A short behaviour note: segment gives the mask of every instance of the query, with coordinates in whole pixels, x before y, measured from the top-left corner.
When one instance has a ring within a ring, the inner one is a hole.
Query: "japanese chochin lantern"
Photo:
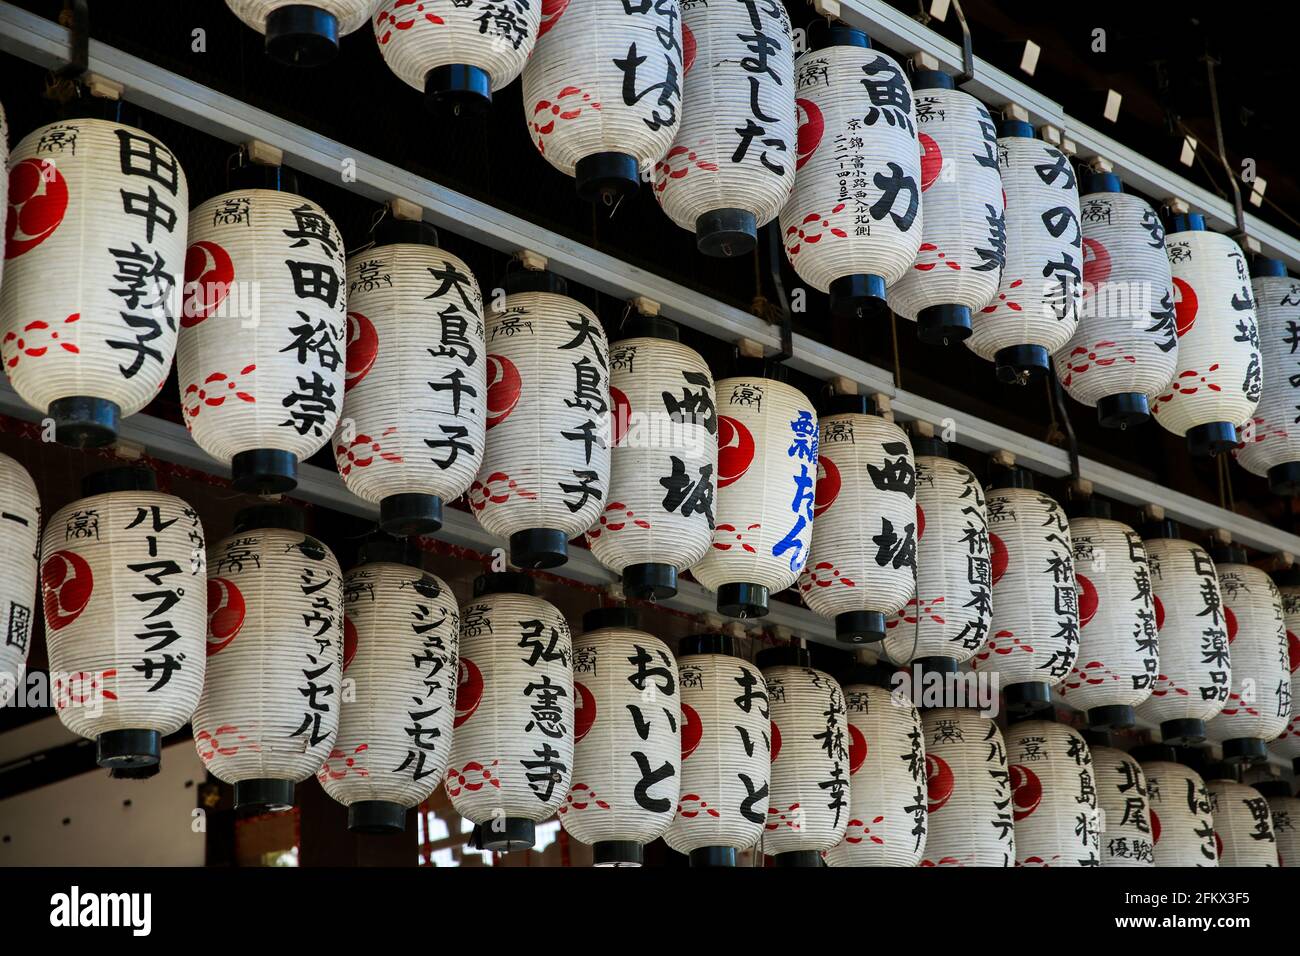
[[[211,773],[234,786],[235,806],[280,811],[293,807],[295,786],[323,768],[335,748],[342,699],[341,670],[347,652],[342,573],[330,549],[305,531],[302,511],[285,505],[257,505],[235,515],[233,533],[215,546],[208,557],[208,610],[207,677],[192,724],[198,755]]]
[[[1245,259],[1238,245],[1230,237],[1206,231],[1201,214],[1175,215],[1165,240],[1175,293],[1178,361],[1171,385],[1155,397],[1150,409],[1158,422],[1171,433],[1186,436],[1191,454],[1199,456],[1216,455],[1237,445],[1236,426],[1253,417],[1262,394],[1261,356],[1255,307]]]
[[[337,53],[339,38],[357,30],[369,19],[376,0],[315,0],[311,3],[296,3],[291,0],[226,0],[227,6],[245,25],[265,35],[266,54],[290,66],[313,67],[329,62]]]
[[[478,476],[470,488],[469,501],[475,517],[488,532],[509,540],[512,564],[524,568],[550,568],[567,561],[567,541],[592,527],[609,502],[610,454],[610,420],[609,351],[605,334],[594,312],[566,295],[565,280],[546,272],[519,272],[507,274],[503,307],[489,313],[486,330],[487,351],[486,446]]]
[[[1155,866],[1160,867],[1218,867],[1218,858],[1209,791],[1200,775],[1189,767],[1177,762],[1174,748],[1162,745],[1145,745],[1131,749],[1130,756],[1138,761],[1146,780],[1153,837]]]
[[[565,802],[573,775],[576,708],[570,628],[561,613],[553,605],[533,595],[533,579],[516,571],[482,574],[474,582],[474,597],[462,608],[456,712],[446,788],[455,812],[476,824],[473,841],[479,849],[507,852],[533,847],[536,824],[554,815]]]
[[[850,812],[843,840],[824,855],[828,866],[918,866],[925,852],[927,827],[926,762],[920,713],[909,703],[896,701],[891,694],[893,669],[882,665],[871,667],[854,666],[838,675],[846,701],[849,743]]]
[[[54,706],[63,725],[79,736],[95,740],[99,766],[136,768],[159,763],[162,738],[180,729],[195,711],[205,681],[203,560],[205,535],[197,513],[179,498],[158,492],[153,472],[124,466],[92,474],[82,481],[82,497],[61,508],[47,523],[41,542],[41,583]]]
[[[231,466],[235,488],[261,493],[281,493],[296,487],[298,463],[328,444],[338,422],[346,383],[346,274],[342,236],[329,216],[316,203],[287,191],[247,187],[218,195],[193,210],[186,263],[186,298],[176,364],[183,418],[197,444],[214,458]],[[278,181],[277,167],[244,167],[240,176]]]
[[[667,598],[677,593],[677,573],[697,563],[708,553],[713,537],[718,457],[718,419],[713,379],[703,357],[678,341],[677,325],[662,318],[641,317],[624,322],[621,338],[610,346],[609,380],[612,403],[612,439],[609,490],[601,519],[586,533],[590,550],[601,563],[622,576],[623,593],[630,598]]]
[[[1066,391],[1079,402],[1097,409],[1099,423],[1106,428],[1125,428],[1145,422],[1149,416],[1149,397],[1166,390],[1177,366],[1178,347],[1172,282],[1163,226],[1155,211],[1141,198],[1123,193],[1121,181],[1113,173],[1081,173],[1080,215],[1083,239],[1082,300],[1084,308],[1075,334],[1056,355],[1056,373]]]
[[[1223,759],[1229,763],[1265,761],[1267,757],[1267,743],[1286,731],[1292,712],[1289,642],[1280,592],[1267,573],[1248,564],[1245,548],[1229,545],[1211,550],[1218,579],[1231,657],[1231,689],[1221,712],[1207,725],[1212,737],[1222,741]]]
[[[1092,757],[1086,742],[1076,730],[1054,720],[1029,719],[1013,723],[1006,736],[1012,791],[1012,806],[1016,836],[1016,865],[1051,867],[1099,866],[1099,821]]]
[[[1141,537],[1129,526],[1111,519],[1109,502],[1087,496],[1069,522],[1078,600],[1079,648],[1070,673],[1058,687],[1062,698],[1074,708],[1085,711],[1090,728],[1128,728],[1136,723],[1135,707],[1148,698],[1159,674],[1159,643],[1150,572]]]
[[[1220,867],[1279,867],[1277,838],[1274,832],[1271,809],[1268,801],[1256,788],[1237,782],[1235,766],[1212,763],[1205,768],[1204,777],[1209,794],[1214,826],[1214,835]]]
[[[711,5],[694,0],[682,3],[684,58],[682,121],[671,149],[655,166],[655,194],[666,214],[680,227],[695,232],[699,251],[711,256],[732,257],[752,253],[757,241],[757,229],[775,218],[794,187],[798,129],[795,104],[791,22],[782,3],[728,3]]]
[[[0,454],[0,541],[0,562],[6,571],[0,582],[0,623],[5,637],[0,643],[0,707],[6,706],[22,685],[33,632],[33,610],[38,578],[41,509],[37,490],[29,474],[20,463],[6,455]]]
[[[671,824],[678,806],[682,755],[682,727],[677,664],[664,642],[639,629],[636,611],[628,608],[597,608],[583,616],[583,635],[573,640],[575,738],[572,781],[567,798],[558,812],[563,829],[577,840],[592,846],[595,866],[639,866],[643,860],[643,846],[662,836]]]
[[[681,122],[683,59],[681,15],[677,0],[612,5],[598,0],[571,0],[546,20],[523,72],[523,107],[530,134],[543,158],[562,173],[575,178],[579,196],[608,205],[636,192],[640,180],[669,150]]]
[[[732,638],[717,633],[683,637],[676,652],[681,691],[681,784],[677,813],[663,837],[669,847],[688,856],[692,867],[736,866],[736,851],[755,845],[763,834],[768,817],[773,741],[766,683],[758,668],[736,656]]]
[[[545,8],[556,5],[551,0],[476,9],[473,5],[422,0],[380,0],[373,14],[373,28],[380,53],[390,69],[407,84],[423,92],[430,108],[450,107],[457,114],[463,110],[480,111],[490,106],[492,94],[517,79],[532,51],[547,12]]]
[[[973,317],[973,332],[966,344],[984,359],[995,362],[997,379],[1009,383],[1022,383],[1048,373],[1050,357],[1071,339],[1079,322],[1083,261],[1078,189],[1070,161],[1059,149],[1035,138],[1030,124],[1017,120],[1002,121],[996,148],[1006,202],[1006,258],[997,292],[991,303]]]
[[[0,356],[11,383],[26,403],[55,421],[55,440],[73,446],[101,446],[115,441],[120,419],[138,412],[155,398],[168,376],[176,348],[189,202],[186,177],[175,156],[151,133],[105,119],[81,118],[46,125],[19,141],[10,158],[4,280],[0,290]]]
[[[1294,769],[1300,774],[1300,568],[1293,566],[1285,571],[1275,573],[1274,578],[1279,590],[1282,605],[1289,652],[1291,703],[1291,717],[1286,729],[1268,746],[1271,751],[1291,763]],[[1296,856],[1296,863],[1300,866],[1300,856]],[[1295,821],[1300,825],[1300,816]]]
[[[359,563],[344,576],[343,696],[339,704],[338,731],[334,746],[316,776],[328,795],[348,807],[348,829],[368,833],[402,832],[408,811],[430,797],[442,780],[449,760],[454,717],[456,713],[457,657],[460,617],[455,595],[443,580],[425,570],[395,541],[374,540],[361,545]]]
[[[1252,290],[1256,304],[1263,382],[1258,406],[1254,414],[1241,428],[1242,443],[1233,451],[1236,459],[1248,472],[1268,478],[1271,491],[1280,495],[1294,495],[1300,492],[1300,424],[1295,422],[1295,412],[1300,400],[1300,359],[1294,354],[1292,329],[1300,322],[1300,283],[1288,277],[1284,261],[1264,258],[1252,262]]]
[[[1146,778],[1139,763],[1131,755],[1092,738],[1093,731],[1084,734],[1089,746],[1097,795],[1097,804],[1102,813],[1099,849],[1101,866],[1110,867],[1154,867],[1154,836]]]
[[[434,245],[436,234],[426,224],[385,218],[376,233],[377,245],[353,256],[348,265],[347,366],[339,429],[333,441],[337,467],[350,491],[379,506],[381,528],[394,534],[427,534],[440,529],[444,502],[455,500],[470,487],[482,462],[487,403],[486,356],[481,297],[477,283],[465,262]]]
[[[871,47],[867,34],[838,22],[823,28],[816,20],[808,34],[809,49],[795,61],[795,92],[799,121],[795,187],[779,216],[787,257],[802,281],[829,295],[832,314],[840,318],[887,315],[886,289],[903,277],[916,259],[922,240],[921,190],[923,171],[911,85],[898,62]]]
[[[807,561],[813,523],[818,462],[818,422],[811,403],[801,391],[762,373],[721,379],[716,384],[718,408],[718,488],[712,549],[692,570],[694,577],[716,595],[719,614],[742,618],[766,616],[769,596],[795,584]]]
[[[1291,785],[1282,780],[1267,780],[1251,784],[1252,788],[1267,800],[1275,839],[1279,866],[1295,866],[1300,859],[1300,800],[1293,795]]]
[[[818,615],[834,619],[837,640],[855,643],[884,640],[887,616],[900,611],[915,596],[918,511],[915,500],[916,468],[908,436],[890,421],[870,413],[867,396],[837,394],[819,407],[818,475],[810,556],[798,582],[804,602]]]
[[[889,289],[889,306],[898,314],[917,322],[919,339],[932,345],[965,340],[972,332],[972,315],[987,306],[997,291],[1007,251],[1005,203],[997,155],[997,128],[987,107],[968,94],[955,89],[953,77],[940,71],[917,70],[913,76],[918,134],[921,148],[921,189],[925,212],[919,254],[906,273]]]
[[[928,829],[922,866],[1010,867],[1015,863],[1017,850],[1012,808],[1012,788],[1003,736],[997,725],[971,708],[940,708],[921,711],[926,764]]]

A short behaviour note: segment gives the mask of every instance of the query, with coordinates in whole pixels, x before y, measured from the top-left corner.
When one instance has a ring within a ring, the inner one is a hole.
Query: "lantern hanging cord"
[[[1236,238],[1240,239],[1246,237],[1245,213],[1240,189],[1232,169],[1227,160],[1227,153],[1222,126],[1215,73],[1216,60],[1208,54],[1202,58],[1206,65],[1211,105],[1220,160],[1226,172],[1232,191],[1237,230]]]
[[[951,0],[951,5],[955,13],[961,32],[962,60],[962,72],[954,78],[954,83],[958,88],[974,79],[974,59],[972,38],[969,25],[959,0]],[[933,18],[925,8],[925,0],[918,0],[919,11],[915,18],[920,24],[928,26]]]
[[[769,272],[779,305],[780,341],[780,351],[775,355],[770,357],[770,361],[780,365],[793,356],[792,329],[792,318],[789,302],[780,272],[783,253],[782,243],[778,230],[778,222],[774,220],[765,227],[768,240],[768,260]]]
[[[1049,388],[1054,409],[1054,417],[1058,418],[1066,437],[1067,449],[1069,458],[1071,478],[1077,481],[1081,478],[1080,471],[1080,458],[1077,438],[1065,404],[1064,393],[1054,367],[1054,362],[1048,374],[1051,380]]]

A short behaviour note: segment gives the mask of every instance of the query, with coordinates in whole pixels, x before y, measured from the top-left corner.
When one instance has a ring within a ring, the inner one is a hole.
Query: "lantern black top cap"
[[[793,646],[780,646],[766,649],[758,653],[755,660],[755,664],[760,670],[780,666],[811,667],[811,655],[807,649]]]
[[[1244,546],[1236,544],[1215,545],[1209,549],[1210,557],[1216,564],[1227,563],[1244,564],[1248,563],[1248,554]]]
[[[89,474],[82,479],[82,495],[86,497],[106,493],[124,491],[157,491],[157,482],[155,472],[141,465],[127,465],[110,468]]]
[[[530,596],[535,594],[535,583],[532,577],[524,573],[515,571],[489,572],[476,577],[473,583],[473,597],[479,597],[492,594],[521,594]]]
[[[807,32],[808,50],[817,50],[835,46],[849,46],[863,48],[871,48],[871,41],[865,32],[841,22],[821,19],[816,19],[810,23]]]
[[[1278,587],[1287,586],[1295,586],[1300,585],[1300,565],[1292,565],[1292,566],[1272,572],[1271,576],[1275,583]]]
[[[955,82],[953,76],[941,70],[920,69],[915,71],[912,84],[914,90],[929,89],[955,89]]]
[[[870,415],[875,414],[874,402],[868,396],[859,394],[833,394],[822,397],[816,404],[816,410],[819,417],[823,416],[841,414],[857,414]]]
[[[504,281],[504,288],[508,295],[530,292],[542,292],[560,295],[567,295],[567,283],[565,279],[551,272],[544,270],[531,270],[520,267],[507,270]]]
[[[735,656],[734,640],[731,636],[721,633],[712,632],[686,636],[680,640],[677,651],[677,657],[681,657],[689,655],[714,654],[730,656]]]
[[[1034,138],[1034,129],[1030,123],[1016,119],[1005,119],[1000,122],[998,130],[1000,137],[1029,138]]]
[[[618,339],[633,338],[655,338],[673,341],[680,341],[680,329],[676,322],[661,316],[650,316],[638,314],[627,318],[619,331]]]
[[[374,228],[373,239],[377,245],[404,244],[413,244],[437,246],[439,240],[436,228],[422,220],[398,219],[389,212]]]
[[[302,510],[285,504],[265,503],[247,507],[236,513],[233,523],[234,532],[239,533],[262,529],[281,529],[301,533],[305,532],[305,517]]]
[[[1107,172],[1087,170],[1080,175],[1079,191],[1081,195],[1096,193],[1122,193],[1122,182],[1118,176],[1112,172]]]
[[[1287,267],[1284,260],[1261,256],[1257,256],[1252,260],[1250,272],[1252,277],[1287,277]]]
[[[1177,762],[1177,753],[1172,745],[1160,743],[1150,743],[1134,747],[1129,752],[1129,756],[1141,763],[1154,761]]]
[[[589,610],[582,615],[582,629],[584,633],[604,628],[617,628],[639,630],[640,626],[639,614],[635,608],[624,606],[615,606],[611,607],[600,607]]]
[[[1034,489],[1034,474],[1027,469],[1018,465],[1013,465],[1009,467],[998,465],[992,469],[992,486],[998,488],[1005,488]]]
[[[878,663],[869,665],[853,663],[837,671],[834,675],[843,688],[854,684],[867,685],[888,689],[892,688],[894,676],[896,669],[883,663]]]
[[[422,568],[419,552],[411,543],[409,539],[400,539],[381,532],[362,542],[358,549],[357,565],[379,562],[407,565],[416,568]]]
[[[1172,233],[1190,231],[1206,231],[1204,216],[1199,213],[1177,213],[1170,216],[1168,231]]]

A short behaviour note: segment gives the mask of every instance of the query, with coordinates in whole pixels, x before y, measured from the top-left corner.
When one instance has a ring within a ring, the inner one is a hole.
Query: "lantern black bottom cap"
[[[1293,461],[1276,465],[1269,469],[1267,474],[1270,490],[1273,494],[1281,496],[1294,496],[1300,493],[1300,461]]]
[[[1130,392],[1105,396],[1100,399],[1096,405],[1099,424],[1104,428],[1115,429],[1125,429],[1145,423],[1150,418],[1148,398],[1143,393]]]
[[[372,800],[354,802],[348,809],[348,829],[353,832],[372,834],[390,834],[404,832],[407,810],[403,805],[389,801]]]
[[[998,350],[995,355],[996,376],[1000,381],[1010,384],[1017,384],[1023,381],[1031,381],[1043,377],[1049,370],[1049,353],[1045,347],[1037,345],[1017,345]]]
[[[1161,743],[1179,746],[1195,746],[1203,743],[1206,738],[1206,730],[1204,721],[1190,718],[1181,718],[1162,722],[1160,726],[1161,738]]]
[[[513,534],[509,538],[511,561],[517,567],[531,569],[543,569],[557,567],[568,561],[567,546],[568,538],[564,532],[555,529],[541,528],[524,529]]]
[[[1266,744],[1262,739],[1244,737],[1227,739],[1222,744],[1223,761],[1227,763],[1249,765],[1266,761],[1268,756]]]
[[[330,61],[338,52],[338,21],[335,16],[318,7],[307,4],[295,4],[281,7],[268,14],[265,25],[265,48],[267,53],[276,60],[291,66],[314,67]]]
[[[822,866],[822,859],[819,851],[805,850],[774,854],[773,858],[775,865],[779,867],[795,867],[814,868]]]
[[[750,254],[757,245],[757,227],[755,215],[747,210],[735,208],[723,208],[707,212],[698,217],[695,224],[698,251],[706,255],[722,258],[730,258]]]
[[[955,658],[944,656],[917,657],[912,663],[912,667],[920,667],[922,674],[931,673],[946,675],[959,673],[959,663]]]
[[[1300,757],[1296,757],[1298,758],[1293,758],[1292,766],[1294,775],[1300,775]]]
[[[115,768],[137,768],[156,765],[160,762],[161,746],[161,735],[157,730],[134,729],[110,730],[96,738],[97,752],[97,763],[100,767]]]
[[[835,618],[835,629],[837,641],[846,643],[857,644],[873,643],[883,640],[885,636],[886,625],[884,613],[877,611],[862,610],[839,613]]]
[[[424,535],[437,532],[443,525],[443,502],[438,496],[418,493],[403,493],[388,496],[380,502],[380,526],[384,531],[397,536]]]
[[[236,782],[234,786],[234,800],[236,810],[257,809],[275,812],[282,812],[293,808],[295,801],[295,783],[290,780],[270,778],[254,778]]]
[[[232,483],[238,491],[259,494],[281,494],[292,490],[297,486],[298,468],[298,458],[293,453],[277,449],[255,449],[237,453],[232,460]]]
[[[448,111],[455,115],[482,115],[489,110],[492,100],[491,80],[489,74],[480,67],[462,64],[450,64],[433,68],[425,75],[425,104],[434,112]]]
[[[625,596],[629,598],[655,600],[669,598],[676,595],[678,571],[675,565],[663,563],[652,562],[629,565],[624,569],[622,575],[622,585]]]
[[[577,192],[582,199],[611,206],[620,199],[635,193],[639,186],[639,171],[636,159],[629,154],[616,152],[600,152],[585,157],[576,163],[575,172]]]
[[[769,592],[766,586],[743,582],[722,584],[717,590],[717,609],[719,613],[729,617],[744,619],[767,616],[769,609]]]
[[[500,852],[511,852],[530,849],[534,846],[536,841],[534,821],[522,818],[503,817],[492,819],[484,823],[476,825],[474,829],[474,843],[479,849]]]
[[[1106,730],[1131,728],[1136,725],[1136,714],[1134,708],[1128,705],[1109,705],[1088,709],[1086,717],[1086,721],[1089,728]]]
[[[946,345],[963,341],[972,334],[972,324],[970,307],[963,305],[943,304],[921,309],[917,315],[917,330],[919,340],[927,344],[936,345]]]
[[[593,865],[598,866],[642,866],[644,858],[643,845],[633,841],[598,841],[593,844]]]
[[[883,277],[871,274],[856,274],[841,277],[831,282],[829,287],[830,309],[835,318],[883,318],[888,316],[889,310],[886,298],[886,285]]]
[[[120,407],[110,400],[87,396],[71,396],[55,400],[48,406],[47,415],[54,421],[55,427],[54,439],[60,444],[78,448],[102,447],[117,440],[120,417]]]
[[[1027,719],[1052,711],[1052,703],[1049,685],[1035,681],[1007,685],[1003,690],[1005,705],[1009,715],[1016,718]]]
[[[1185,433],[1190,454],[1199,457],[1212,457],[1235,447],[1238,443],[1236,429],[1230,422],[1221,421],[1206,423],[1192,427]]]
[[[735,848],[719,846],[708,846],[691,850],[688,855],[689,865],[693,868],[726,867],[736,867],[737,852]]]

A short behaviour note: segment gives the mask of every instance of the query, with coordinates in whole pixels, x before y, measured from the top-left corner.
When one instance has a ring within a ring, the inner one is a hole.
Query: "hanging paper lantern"
[[[701,560],[708,553],[713,536],[718,456],[718,421],[713,378],[702,356],[679,342],[676,324],[660,318],[640,318],[624,323],[624,337],[611,345],[609,373],[612,402],[612,442],[608,499],[598,523],[586,534],[591,551],[601,563],[622,576],[622,589],[628,598],[668,598],[677,593],[677,574]]]
[[[461,110],[482,111],[490,105],[493,94],[517,79],[534,47],[547,7],[556,6],[551,0],[507,3],[483,8],[444,0],[381,0],[373,15],[373,26],[378,48],[389,68],[406,83],[423,93],[430,108],[449,107],[458,114]]]
[[[533,579],[515,571],[481,575],[474,582],[474,597],[462,610],[455,726],[445,787],[457,813],[476,824],[473,842],[479,849],[507,852],[533,847],[536,824],[556,814],[569,793],[574,763],[575,709],[571,632],[557,608],[533,595]]]
[[[189,202],[185,175],[174,155],[152,134],[115,122],[85,117],[39,127],[20,142],[10,156],[4,280],[0,290],[0,355],[12,385],[26,403],[55,421],[55,440],[72,446],[99,446],[115,441],[120,419],[138,412],[154,399],[168,376],[176,346],[178,288],[182,281]]]
[[[735,655],[732,638],[718,634],[702,634],[681,639],[676,656],[681,686],[681,736],[682,754],[680,796],[676,815],[663,837],[669,848],[688,855],[692,867],[735,866],[737,851],[757,844],[768,820],[772,753],[776,745],[772,737],[767,688],[760,670]]]
[[[798,140],[795,100],[791,22],[783,4],[750,3],[702,4],[682,4],[684,59],[682,121],[671,149],[655,166],[655,193],[666,214],[679,226],[696,233],[698,249],[709,256],[731,257],[749,254],[757,244],[757,229],[775,218],[794,187]]]
[[[9,132],[5,110],[0,103],[0,171],[5,174],[0,176],[0,227],[5,226],[9,214],[8,189]],[[7,255],[0,255],[0,284],[2,284],[3,276],[4,261]],[[8,235],[6,231],[6,244]]]
[[[1009,728],[1007,742],[1016,842],[1016,865],[1051,867],[1100,866],[1099,843],[1100,824],[1092,758],[1087,744],[1077,730],[1053,720],[1034,720],[1016,722]]]
[[[583,616],[583,636],[574,640],[575,736],[572,785],[558,813],[562,826],[574,839],[592,846],[596,866],[640,866],[645,845],[664,835],[678,807],[682,753],[681,718],[677,664],[664,642],[639,629],[637,613],[629,608],[598,608]]]
[[[769,596],[793,585],[806,564],[813,525],[818,461],[818,422],[810,401],[802,392],[780,381],[758,375],[718,380],[718,488],[712,549],[691,571],[700,584],[717,594],[718,613],[741,618],[766,616]],[[906,540],[901,532],[881,548],[893,554],[902,550]]]
[[[197,513],[179,498],[158,492],[153,472],[125,466],[93,474],[83,480],[81,498],[61,508],[48,522],[41,541],[41,583],[54,705],[62,724],[75,734],[96,741],[98,764],[107,767],[136,767],[159,763],[162,737],[179,730],[192,716],[204,685],[205,661],[204,648],[203,529]],[[28,550],[24,542],[19,567],[26,565]]]
[[[341,703],[341,671],[346,652],[342,573],[330,549],[303,531],[303,512],[288,506],[259,504],[236,514],[233,533],[216,545],[208,559],[207,679],[192,722],[197,752],[210,773],[234,786],[235,808],[252,807],[281,812],[294,806],[294,786],[319,771],[334,750]]]
[[[226,0],[227,6],[245,25],[265,35],[266,54],[290,66],[315,67],[330,61],[337,54],[339,38],[357,30],[369,19],[376,0],[316,0],[312,3],[295,3],[288,0]]]
[[[646,173],[668,152],[679,127],[682,106],[683,34],[678,0],[613,5],[597,0],[570,0],[545,22],[523,72],[523,101],[526,124],[540,153],[557,170],[576,179],[579,196],[608,206],[636,191],[642,171]]]
[[[1257,409],[1241,428],[1242,443],[1233,451],[1237,461],[1250,473],[1268,478],[1272,492],[1281,495],[1300,494],[1300,424],[1295,422],[1295,412],[1300,400],[1300,360],[1293,351],[1294,327],[1300,320],[1300,284],[1288,277],[1285,263],[1277,259],[1256,259],[1252,265],[1252,290],[1256,307],[1261,360],[1263,367],[1263,384]]]
[[[486,360],[481,295],[472,273],[462,260],[436,247],[432,227],[387,218],[377,234],[378,245],[352,257],[348,265],[347,367],[340,425],[333,442],[338,469],[351,492],[380,506],[380,526],[392,534],[429,534],[441,528],[444,502],[455,500],[469,488],[482,462],[487,401]]]
[[[1278,849],[1269,802],[1259,791],[1236,780],[1234,768],[1226,764],[1210,764],[1205,771],[1206,784],[1209,794],[1214,826],[1214,837],[1220,867],[1278,867]]]
[[[926,764],[928,829],[922,866],[1010,867],[1015,863],[1017,853],[1012,810],[1012,789],[1003,737],[997,725],[974,710],[961,708],[923,709],[922,715]]]
[[[1100,835],[1100,862],[1103,867],[1154,867],[1154,837],[1146,779],[1139,763],[1124,751],[1089,741],[1098,803],[1104,828]]]
[[[1173,748],[1162,745],[1144,745],[1129,752],[1139,763],[1146,779],[1153,836],[1155,866],[1160,867],[1217,867],[1218,860],[1209,791],[1200,775],[1190,768],[1177,762]]]
[[[1001,122],[998,155],[1006,204],[1006,256],[999,287],[991,303],[973,317],[973,332],[966,344],[982,358],[995,362],[998,380],[1009,383],[1022,383],[1048,373],[1050,356],[1062,348],[1074,335],[1079,319],[1084,261],[1076,180],[1068,158],[1059,149],[1034,138],[1032,126],[1016,119]]]
[[[448,762],[456,708],[457,652],[460,618],[456,598],[445,582],[427,571],[396,542],[378,540],[362,545],[359,564],[343,577],[344,627],[342,675],[350,691],[340,700],[337,741],[316,776],[328,795],[348,807],[348,829],[368,833],[403,832],[407,811],[428,799],[442,781]]]
[[[921,185],[925,215],[918,257],[889,291],[888,301],[894,312],[918,323],[918,338],[933,345],[965,340],[972,332],[972,315],[987,306],[997,291],[1007,251],[1005,205],[997,154],[997,128],[987,107],[968,94],[955,89],[953,77],[940,71],[916,70],[913,80],[921,155]]]
[[[1253,789],[1267,799],[1277,852],[1279,866],[1295,866],[1300,860],[1300,800],[1292,795],[1291,785],[1281,780],[1269,780],[1252,784]]]
[[[824,855],[828,866],[918,866],[925,852],[927,827],[926,762],[920,714],[911,704],[901,705],[891,696],[892,667],[852,667],[839,676],[846,703],[849,738],[849,765],[851,800],[848,823],[842,841]]]
[[[1171,433],[1186,436],[1191,454],[1199,456],[1216,455],[1237,445],[1236,426],[1253,417],[1262,393],[1261,358],[1254,300],[1245,259],[1237,243],[1227,236],[1206,231],[1201,214],[1175,215],[1166,242],[1174,289],[1179,356],[1171,385],[1155,396],[1150,408],[1157,421]]]
[[[797,172],[794,190],[779,216],[787,257],[802,281],[829,295],[832,314],[839,318],[887,315],[886,288],[901,279],[915,260],[922,241],[922,164],[911,85],[901,67],[892,58],[872,48],[865,32],[837,23],[820,30],[819,20],[808,35],[809,49],[795,61],[795,92],[799,118]]]
[[[1129,526],[1110,519],[1109,503],[1089,497],[1082,516],[1073,517],[1069,524],[1078,599],[1079,633],[1078,654],[1068,677],[1060,685],[1061,696],[1073,707],[1086,712],[1089,727],[1126,728],[1136,724],[1135,707],[1149,697],[1159,673],[1159,641],[1149,568],[1141,537]]]
[[[1287,727],[1269,746],[1270,751],[1292,764],[1296,772],[1300,773],[1300,567],[1294,566],[1274,575],[1279,591],[1289,652],[1288,661],[1290,672],[1291,715]],[[1300,855],[1295,859],[1300,866]]]
[[[487,324],[486,446],[483,461],[468,497],[477,520],[490,533],[509,540],[512,564],[524,568],[550,568],[567,561],[567,541],[592,528],[609,501],[610,457],[609,348],[596,314],[565,294],[567,286],[561,278],[545,272],[514,272],[506,276],[506,296],[501,310],[489,313]]]
[[[4,530],[0,538],[0,558],[5,572],[0,579],[0,621],[4,635],[0,643],[0,708],[7,704],[22,684],[33,633],[33,603],[36,593],[41,511],[38,494],[30,475],[20,463],[6,455],[0,454],[0,526]],[[0,140],[4,139],[3,114],[0,110]]]
[[[177,358],[177,370],[184,421],[198,445],[212,457],[231,466],[236,489],[279,494],[296,486],[297,465],[328,443],[338,422],[345,389],[346,305],[344,249],[341,235],[328,215],[314,202],[289,192],[251,188],[231,191],[209,200],[194,210],[186,266],[187,293]],[[255,166],[246,175],[261,175]]]
[[[916,594],[917,544],[916,468],[908,436],[891,422],[870,413],[867,397],[856,395],[833,396],[819,411],[818,473],[814,525],[810,555],[798,583],[804,602],[817,614],[835,620],[837,640],[856,643],[884,640],[887,615],[897,613]]]

